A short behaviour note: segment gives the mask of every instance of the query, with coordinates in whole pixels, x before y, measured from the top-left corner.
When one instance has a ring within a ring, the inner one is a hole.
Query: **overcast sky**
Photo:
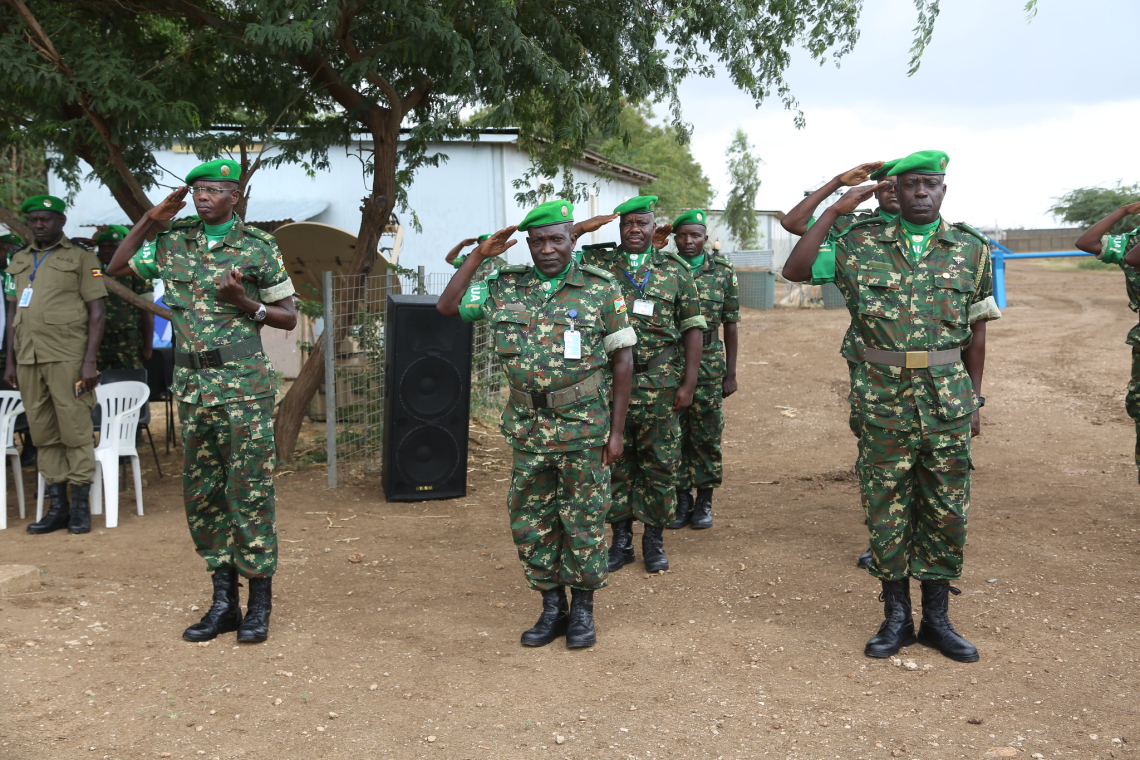
[[[906,77],[915,12],[912,0],[868,0],[862,12],[860,41],[838,69],[829,63],[822,68],[805,55],[795,57],[788,78],[808,122],[803,131],[795,128],[792,115],[775,100],[758,109],[724,77],[688,80],[681,90],[686,120],[694,125],[693,152],[718,192],[713,207],[723,207],[729,187],[723,154],[737,126],[745,129],[763,161],[757,208],[788,210],[806,189],[863,161],[897,158],[919,149],[942,149],[950,155],[944,213],[948,220],[1009,227],[1051,227],[1060,224],[1046,212],[1056,196],[1078,187],[1140,181],[1140,91],[1132,39],[1140,25],[1140,2],[1133,0],[1041,0],[1038,16],[1027,23],[1022,0],[952,0],[946,1],[917,75]]]

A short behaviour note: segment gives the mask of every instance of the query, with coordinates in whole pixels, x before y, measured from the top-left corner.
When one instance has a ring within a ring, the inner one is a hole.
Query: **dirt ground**
[[[1123,757],[1140,743],[1136,663],[1140,595],[1138,495],[1133,425],[1122,409],[1131,356],[1123,338],[1137,317],[1128,310],[1121,274],[1020,262],[1009,265],[1010,308],[989,330],[983,434],[976,442],[972,513],[962,596],[951,599],[951,618],[981,650],[981,662],[964,666],[916,645],[895,661],[870,660],[861,651],[881,618],[877,583],[853,563],[867,542],[851,471],[856,445],[846,426],[846,369],[837,352],[847,313],[824,310],[747,312],[741,333],[740,392],[727,403],[726,485],[717,492],[713,530],[667,532],[671,571],[650,578],[639,563],[618,571],[597,598],[598,645],[591,650],[523,649],[517,638],[537,617],[538,595],[527,590],[511,544],[505,508],[509,453],[494,429],[474,429],[468,498],[418,504],[385,504],[377,479],[328,492],[322,468],[284,469],[278,475],[281,552],[270,641],[238,648],[231,633],[205,646],[179,638],[208,602],[209,583],[186,532],[174,454],[164,458],[167,478],[148,472],[145,518],[134,515],[125,491],[120,527],[83,536],[29,536],[10,506],[10,529],[0,534],[0,562],[38,565],[40,588],[0,600],[0,757],[7,758],[574,758],[856,758]]]

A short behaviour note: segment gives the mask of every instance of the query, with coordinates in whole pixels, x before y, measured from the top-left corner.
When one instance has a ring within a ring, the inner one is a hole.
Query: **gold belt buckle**
[[[906,368],[910,369],[929,368],[929,354],[925,351],[909,351],[905,353],[906,359]]]

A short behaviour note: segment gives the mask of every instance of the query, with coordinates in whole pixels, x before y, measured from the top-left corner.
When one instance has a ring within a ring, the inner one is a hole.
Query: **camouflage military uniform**
[[[585,260],[613,274],[627,304],[643,299],[653,304],[653,315],[631,314],[630,319],[638,338],[634,349],[635,369],[624,435],[624,453],[612,470],[613,503],[606,521],[616,523],[635,518],[648,525],[663,528],[673,521],[676,504],[676,471],[680,457],[680,429],[678,415],[672,408],[678,375],[672,361],[667,360],[650,370],[647,365],[664,351],[685,353],[681,337],[688,328],[706,328],[695,283],[686,263],[678,255],[650,248],[647,261],[635,272],[627,272],[629,256],[619,247],[613,250],[587,249]]]
[[[564,585],[591,591],[607,585],[607,559],[604,540],[605,516],[610,504],[610,475],[602,463],[602,452],[609,435],[611,419],[611,372],[608,359],[614,352],[635,342],[624,302],[608,273],[590,266],[573,266],[549,296],[542,291],[535,269],[524,266],[503,266],[485,281],[470,285],[462,300],[459,314],[464,321],[488,320],[494,332],[494,347],[512,388],[527,393],[547,393],[567,388],[600,374],[600,386],[577,401],[557,408],[529,408],[512,394],[502,414],[501,431],[515,453],[508,504],[514,542],[530,588],[547,591]],[[574,326],[581,334],[581,360],[563,358],[564,334],[570,327],[569,311],[576,310]]]
[[[106,300],[106,319],[104,332],[98,353],[97,364],[100,371],[111,369],[139,369],[143,367],[142,352],[144,341],[140,325],[140,310],[123,299],[110,294]],[[148,281],[132,275],[111,278],[126,288],[148,300],[153,300],[153,285]],[[110,277],[104,273],[107,266],[103,265],[104,277]]]
[[[472,282],[477,282],[485,279],[496,269],[507,265],[507,261],[500,256],[495,256],[481,262],[472,278]],[[469,254],[462,254],[453,259],[452,265],[457,271]]]
[[[960,578],[969,504],[970,418],[978,403],[961,361],[917,370],[861,361],[854,373],[853,394],[862,427],[857,468],[862,497],[869,521],[873,559],[870,570],[878,579],[892,581],[911,577],[935,582]],[[906,254],[898,223],[870,219],[853,225],[836,243],[836,282],[847,302],[858,345],[890,351],[934,351],[967,347],[972,339],[971,325],[976,321],[1001,318],[993,299],[988,240],[966,226],[940,223],[921,259],[913,264]]]
[[[26,288],[32,288],[33,295],[27,307],[17,307],[14,322],[14,354],[17,365],[17,382],[26,411],[31,434],[39,448],[38,467],[47,484],[68,483],[79,486],[92,483],[95,476],[94,443],[90,413],[95,403],[94,392],[76,400],[74,386],[81,378],[82,362],[87,350],[89,313],[86,303],[106,296],[100,262],[93,252],[63,236],[58,244],[47,249],[29,245],[12,255],[5,282],[7,301],[18,301]]]
[[[272,414],[277,381],[267,356],[261,350],[216,366],[193,368],[176,364],[172,389],[179,402],[184,451],[183,491],[188,523],[197,552],[206,560],[209,571],[235,569],[245,578],[262,578],[274,575],[277,559],[273,473],[275,462]],[[248,297],[268,304],[282,300],[295,292],[272,236],[235,220],[232,229],[218,245],[209,249],[201,220],[183,220],[145,246],[130,261],[131,268],[143,279],[163,279],[167,287],[163,300],[171,311],[176,350],[182,355],[205,352],[258,337],[260,325],[217,294],[216,278],[228,269],[240,268]]]
[[[697,385],[691,406],[680,414],[681,444],[681,463],[676,486],[683,489],[720,487],[722,481],[722,464],[721,441],[724,425],[722,384],[726,375],[726,361],[724,345],[718,333],[721,324],[740,322],[738,283],[732,264],[723,256],[710,257],[706,254],[703,263],[693,273],[700,300],[702,314],[706,322],[705,339]],[[674,356],[674,371],[681,377],[684,369],[683,352]]]
[[[1124,254],[1140,243],[1140,228],[1127,233],[1116,235],[1107,235],[1102,238],[1101,253],[1096,257],[1108,263],[1117,263],[1125,274],[1130,309],[1135,312],[1140,312],[1140,271],[1122,261]],[[1135,450],[1135,458],[1140,478],[1140,325],[1136,325],[1129,332],[1125,342],[1132,347],[1132,368],[1126,394],[1125,404],[1127,413],[1135,422],[1137,434]]]

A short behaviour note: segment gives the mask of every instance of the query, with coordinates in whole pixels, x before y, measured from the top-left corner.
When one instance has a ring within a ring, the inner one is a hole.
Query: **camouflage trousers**
[[[623,437],[624,454],[613,466],[611,481],[613,498],[606,522],[613,523],[635,518],[645,524],[663,528],[673,521],[676,504],[676,473],[680,460],[680,428],[678,416],[672,409],[675,388],[635,388],[631,389],[630,400]]]
[[[849,428],[856,438],[860,437],[861,433],[861,424],[859,416],[855,406],[854,399],[855,371],[859,363],[848,360],[850,386],[852,390],[848,397],[849,407]]]
[[[105,333],[100,344],[97,357],[97,366],[100,371],[118,369],[139,369],[143,368],[141,353],[142,342],[138,329],[126,332]]]
[[[189,528],[197,553],[206,560],[208,571],[235,569],[245,578],[265,578],[273,575],[277,565],[278,547],[275,519],[275,489],[273,478],[275,459],[272,419],[274,397],[263,397],[254,400],[205,406],[179,401],[179,407],[184,453],[183,487],[185,507]]]
[[[587,590],[603,588],[607,583],[607,551],[604,534],[605,518],[610,499],[609,469],[602,465],[602,447],[577,451],[538,453],[515,450],[508,504],[513,539],[529,587],[536,590],[546,590],[566,586]]]
[[[692,405],[681,413],[679,421],[681,438],[681,464],[677,476],[677,487],[689,489],[696,488],[718,488],[722,483],[722,453],[721,444],[724,425],[723,404],[723,391],[721,383],[698,385],[695,390]]]
[[[868,571],[880,580],[898,580],[909,577],[934,581],[954,580],[960,578],[967,533],[970,478],[970,416],[965,416],[956,428],[938,433],[885,429],[869,424],[863,426],[860,438],[857,468],[862,500],[868,518],[873,559]]]
[[[1127,389],[1125,402],[1128,415],[1135,421],[1137,436],[1135,450],[1135,459],[1138,470],[1138,479],[1140,479],[1140,347],[1132,347],[1132,370]]]

